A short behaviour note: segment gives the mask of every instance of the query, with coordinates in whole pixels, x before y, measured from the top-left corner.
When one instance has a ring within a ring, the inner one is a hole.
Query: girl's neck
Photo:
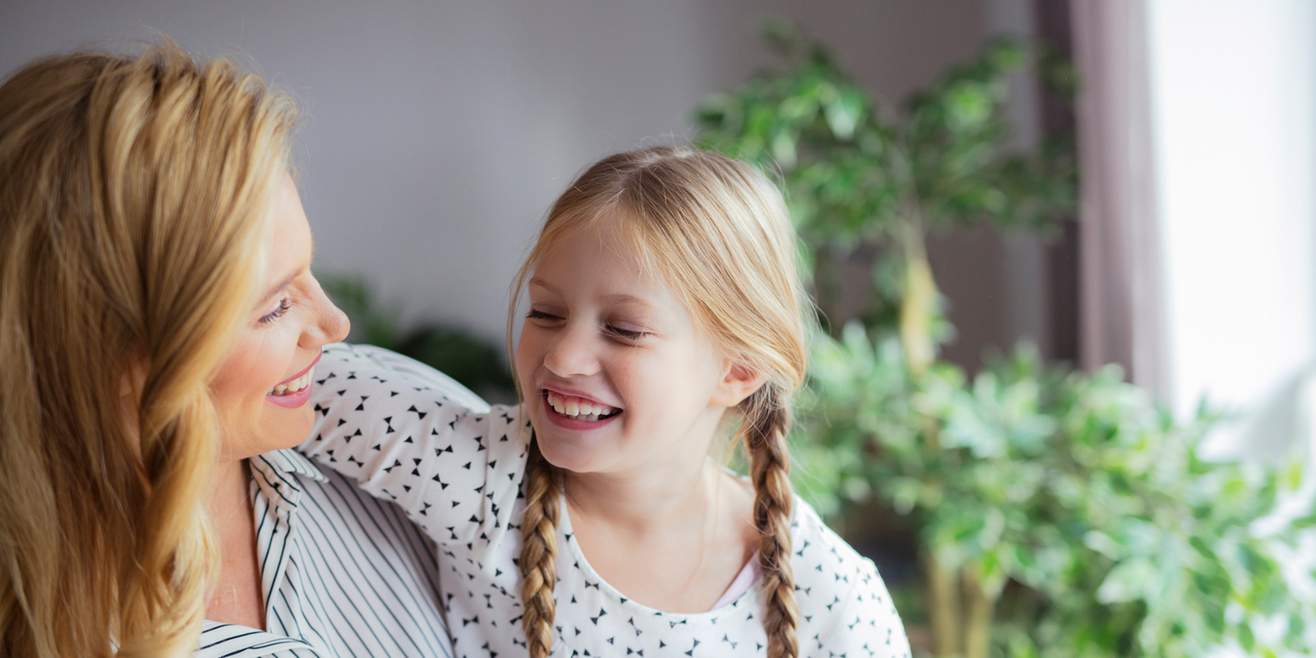
[[[723,596],[750,559],[759,542],[752,521],[752,490],[728,476],[712,459],[701,459],[697,466],[687,466],[678,478],[668,469],[648,468],[643,475],[612,476],[569,474],[564,484],[571,524],[581,551],[596,574],[627,597],[651,608],[680,613],[706,612]]]
[[[569,506],[573,513],[637,536],[664,533],[676,525],[683,526],[708,518],[711,510],[715,507],[718,490],[723,479],[719,469],[709,459],[701,459],[698,464],[675,469],[651,468],[638,473],[616,474],[585,474],[567,473],[564,482],[564,491]]]

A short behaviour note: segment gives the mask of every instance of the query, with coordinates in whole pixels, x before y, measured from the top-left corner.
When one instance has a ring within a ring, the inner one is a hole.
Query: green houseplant
[[[1216,419],[1208,413],[1177,423],[1111,368],[1087,375],[1045,365],[1028,347],[987,364],[974,379],[936,357],[939,345],[950,333],[924,244],[930,231],[979,224],[1043,231],[1074,211],[1076,183],[1072,139],[1056,135],[1030,151],[1012,148],[1003,109],[1009,75],[1031,61],[1053,94],[1072,95],[1075,77],[1063,62],[1015,41],[994,41],[974,60],[951,71],[895,110],[879,105],[846,75],[826,49],[788,26],[773,25],[766,36],[787,65],[704,102],[696,112],[700,143],[763,166],[778,177],[805,245],[819,305],[826,313],[842,284],[838,265],[858,253],[873,254],[866,307],[852,317],[830,317],[814,345],[811,400],[803,414],[804,435],[797,445],[809,474],[800,487],[823,511],[839,514],[874,500],[910,518],[919,534],[934,655],[1189,656],[1229,644],[1255,655],[1304,645],[1306,608],[1286,601],[1278,556],[1295,542],[1292,526],[1263,537],[1251,528],[1283,491],[1295,489],[1300,472],[1203,461],[1199,441]],[[1266,620],[1281,630],[1259,639],[1252,629]]]

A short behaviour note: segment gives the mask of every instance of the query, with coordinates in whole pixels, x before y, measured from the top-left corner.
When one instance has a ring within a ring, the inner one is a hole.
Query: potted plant
[[[880,105],[846,75],[825,48],[781,24],[769,27],[767,40],[787,64],[704,102],[695,113],[701,144],[761,165],[779,179],[804,244],[821,309],[834,309],[840,265],[860,253],[870,255],[869,304],[851,317],[828,317],[814,343],[813,364],[797,452],[808,467],[799,487],[826,513],[838,516],[873,501],[909,517],[918,532],[933,653],[939,656],[1018,656],[1199,655],[1207,648],[1231,644],[1253,653],[1301,646],[1310,604],[1285,601],[1278,560],[1295,541],[1294,523],[1263,536],[1253,526],[1283,492],[1296,489],[1301,472],[1204,461],[1197,446],[1217,418],[1206,411],[1183,423],[1173,420],[1111,367],[1087,375],[1047,365],[1028,346],[988,363],[975,378],[938,358],[938,347],[950,333],[925,245],[929,232],[978,224],[1043,231],[1074,212],[1076,183],[1072,138],[1054,135],[1032,150],[1012,148],[1004,112],[1008,75],[1031,61],[1053,91],[1072,95],[1075,77],[1064,62],[1016,41],[997,41],[895,109]],[[1259,639],[1253,629],[1267,624],[1284,630]]]

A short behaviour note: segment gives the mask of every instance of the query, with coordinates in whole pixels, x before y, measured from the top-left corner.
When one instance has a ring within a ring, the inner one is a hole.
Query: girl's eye
[[[289,299],[285,297],[279,301],[278,306],[270,312],[258,319],[261,324],[269,324],[284,316],[290,309],[292,305]]]
[[[533,320],[539,320],[545,322],[552,322],[561,321],[562,317],[538,310],[533,309],[528,312],[526,317]]]
[[[643,330],[626,328],[611,324],[608,324],[605,329],[610,333],[629,341],[637,341],[649,335],[649,332]]]

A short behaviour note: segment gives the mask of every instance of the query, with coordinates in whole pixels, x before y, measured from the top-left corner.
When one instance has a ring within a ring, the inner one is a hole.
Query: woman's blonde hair
[[[728,354],[766,379],[764,385],[740,405],[740,431],[750,463],[750,478],[755,490],[754,523],[761,536],[758,554],[767,606],[768,655],[774,658],[792,658],[799,654],[789,527],[792,505],[786,437],[791,423],[791,399],[804,380],[806,366],[805,311],[809,307],[798,275],[796,241],[781,194],[762,174],[745,164],[719,155],[689,148],[662,146],[615,154],[588,168],[555,202],[533,249],[514,280],[508,321],[510,337],[520,296],[528,276],[547,251],[566,233],[609,221],[619,228],[643,270],[653,272],[674,288],[698,322]],[[548,657],[552,645],[556,549],[555,543],[561,476],[532,442],[526,482],[527,507],[522,527],[524,539],[519,563],[522,574],[523,624],[532,658]]]
[[[223,60],[200,65],[174,45],[164,44],[136,57],[80,53],[39,60],[14,73],[0,88],[0,473],[0,655],[33,657],[187,655],[194,651],[217,561],[204,514],[208,483],[218,456],[218,418],[207,384],[231,347],[239,323],[251,313],[273,187],[286,164],[288,136],[296,114],[290,102]]]

